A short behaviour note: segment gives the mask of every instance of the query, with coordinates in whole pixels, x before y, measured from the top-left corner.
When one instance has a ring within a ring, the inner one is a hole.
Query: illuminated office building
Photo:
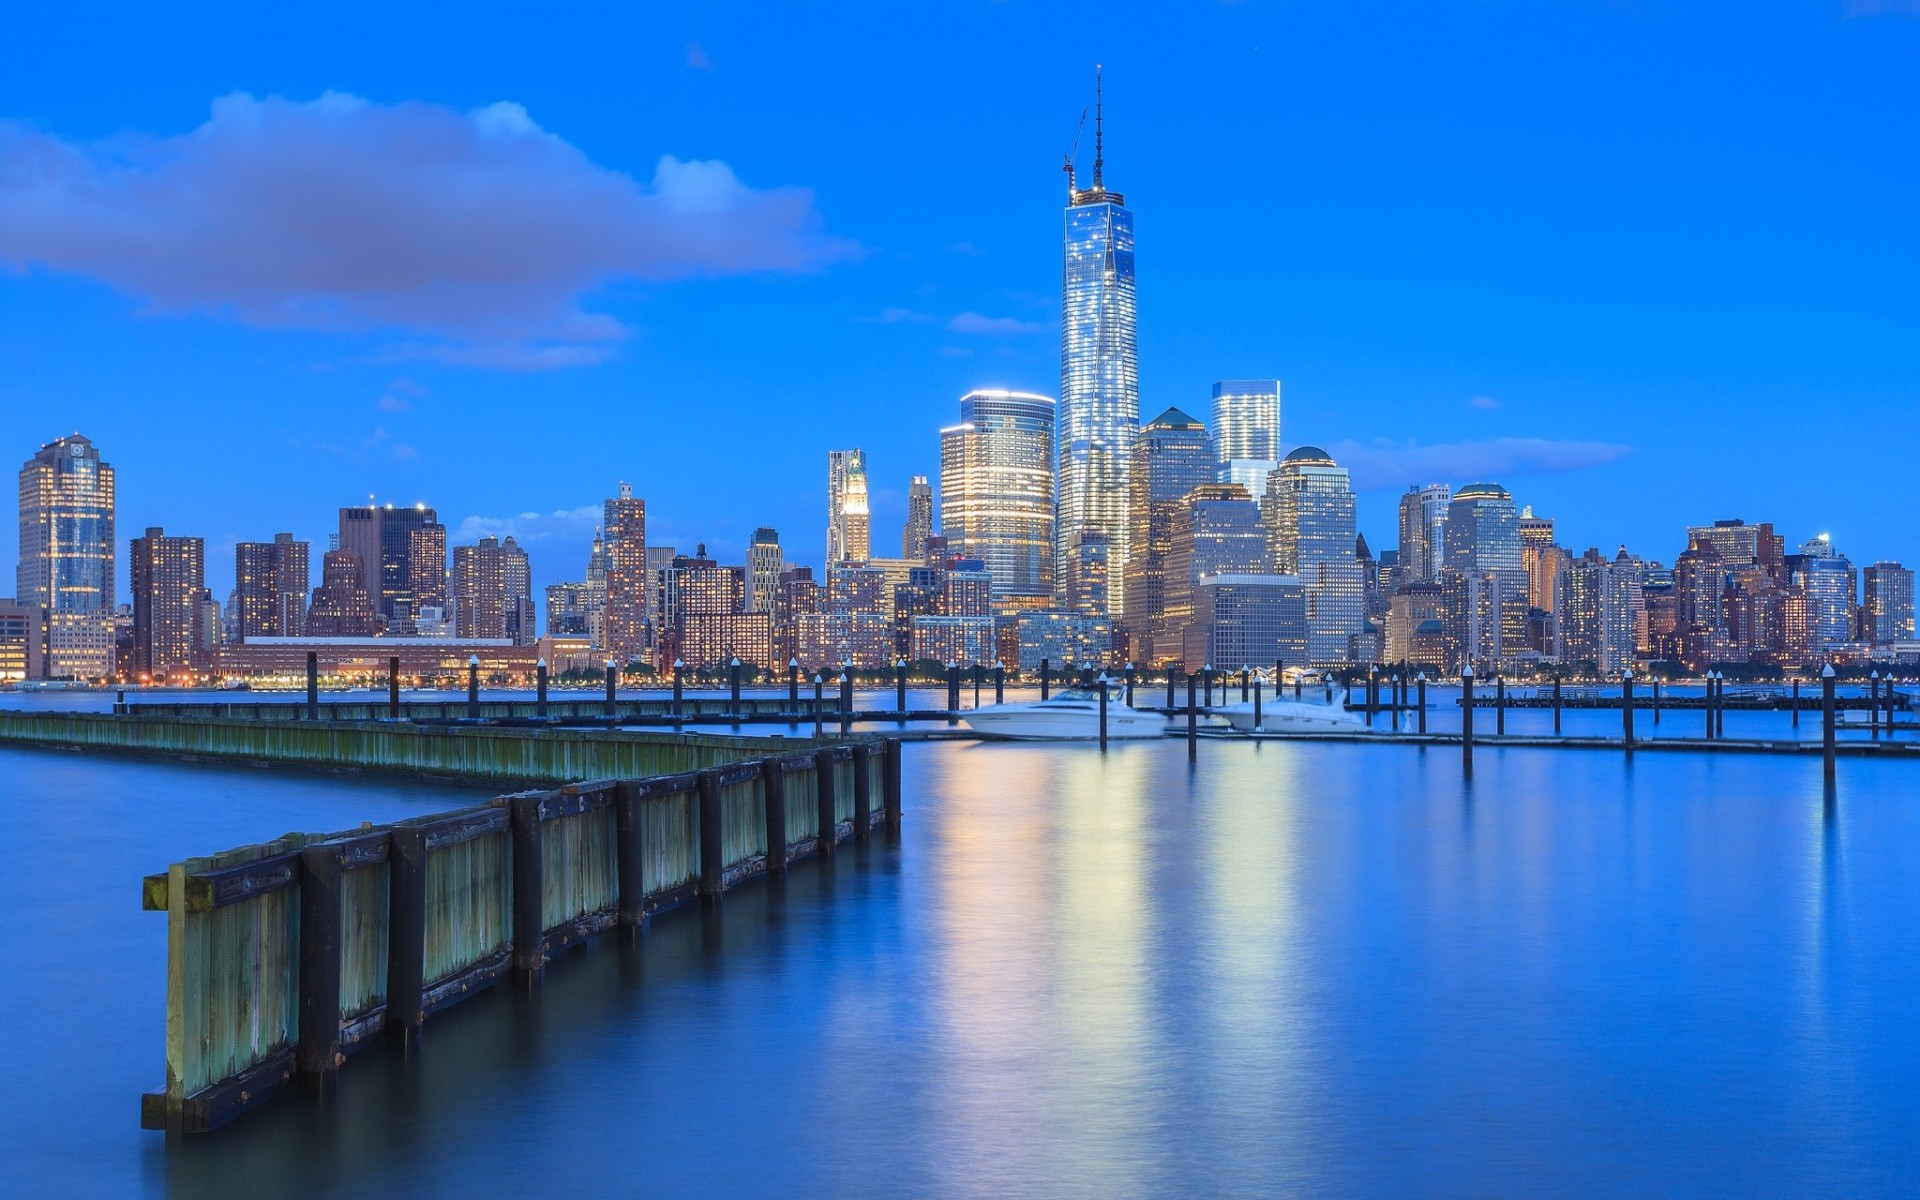
[[[1372,658],[1372,647],[1365,643],[1367,578],[1357,555],[1358,542],[1355,499],[1348,472],[1317,446],[1303,446],[1288,454],[1269,477],[1264,516],[1273,573],[1297,577],[1305,590],[1309,633],[1308,660],[1315,665],[1331,666]]]
[[[646,507],[644,499],[634,496],[631,484],[621,482],[616,497],[603,501],[602,537],[605,560],[605,599],[602,611],[602,647],[610,658],[622,664],[642,660],[650,649],[647,635],[654,604],[654,574],[646,541]]]
[[[42,609],[47,613],[47,643],[37,661],[45,678],[102,679],[113,673],[115,633],[115,473],[88,438],[77,434],[46,444],[24,463],[19,475],[19,535],[15,601]]]
[[[1449,610],[1449,618],[1458,623],[1463,638],[1461,653],[1479,669],[1492,670],[1526,651],[1527,582],[1521,552],[1518,518],[1510,493],[1495,483],[1473,483],[1454,492],[1446,520],[1444,568],[1465,576],[1472,603],[1463,611]]]
[[[1398,561],[1402,583],[1436,583],[1444,561],[1444,535],[1446,519],[1452,496],[1447,484],[1430,484],[1411,488],[1400,498],[1398,511],[1399,545]]]
[[[1824,534],[1802,545],[1800,555],[1789,556],[1787,561],[1792,583],[1804,592],[1808,611],[1806,647],[1800,665],[1809,665],[1826,659],[1836,645],[1852,640],[1853,615],[1857,593],[1856,571],[1848,559],[1834,551],[1828,538]]]
[[[310,583],[308,542],[296,540],[290,533],[279,533],[272,542],[241,542],[235,546],[234,632],[236,642],[260,636],[295,637],[304,635],[306,603]]]
[[[781,571],[784,567],[783,555],[776,530],[770,527],[760,527],[753,532],[747,552],[747,611],[772,614]]]
[[[1013,615],[1015,644],[1018,668],[1025,672],[1037,671],[1043,661],[1049,663],[1059,679],[1075,664],[1090,663],[1100,667],[1111,666],[1114,631],[1111,620],[1055,609],[1022,611]]]
[[[928,543],[934,532],[934,502],[933,491],[927,476],[912,476],[908,494],[908,514],[903,531],[901,557],[909,559],[926,560]]]
[[[1197,618],[1197,586],[1206,577],[1226,574],[1251,575],[1272,573],[1258,506],[1254,504],[1243,487],[1236,484],[1206,484],[1193,490],[1175,515],[1165,565],[1166,576],[1161,631],[1155,635],[1156,655],[1176,654],[1185,662],[1189,647],[1188,628]],[[1187,662],[1188,669],[1197,669],[1205,663]]]
[[[130,580],[133,604],[133,673],[145,679],[163,679],[207,669],[212,664],[206,630],[204,540],[197,537],[172,537],[156,526],[130,543]]]
[[[489,535],[474,545],[454,549],[451,588],[457,638],[468,639],[504,639],[519,646],[533,643],[530,571],[526,554],[511,536],[502,541]]]
[[[1067,560],[1083,530],[1106,535],[1114,611],[1124,611],[1124,579],[1130,552],[1128,511],[1131,456],[1139,415],[1133,213],[1124,206],[1124,196],[1104,187],[1103,107],[1097,93],[1094,164],[1089,188],[1076,188],[1072,163],[1068,162],[1068,198],[1064,226],[1061,386],[1056,429],[1056,540],[1053,582],[1062,590],[1068,577]]]
[[[1305,592],[1299,579],[1285,575],[1228,573],[1206,576],[1195,586],[1195,618],[1187,627],[1184,657],[1189,669],[1211,664],[1215,669],[1230,672],[1268,667],[1277,661],[1299,664],[1308,658],[1309,628]]]
[[[982,560],[991,576],[996,599],[1047,597],[1054,591],[1054,457],[1055,403],[1045,396],[1001,390],[975,390],[960,399],[960,423],[941,430],[941,483],[943,531],[950,554]]]
[[[378,620],[365,579],[365,572],[359,555],[347,550],[333,549],[322,555],[321,584],[313,592],[307,614],[307,637],[370,637],[378,633]]]
[[[589,587],[585,582],[573,581],[548,584],[545,589],[547,619],[546,628],[548,637],[573,637],[590,639],[589,606]]]
[[[411,631],[415,607],[413,563],[414,531],[438,526],[436,511],[423,505],[400,507],[387,505],[340,508],[338,548],[358,554],[363,564],[366,582],[376,612],[388,633],[401,634]]]
[[[1281,389],[1280,380],[1240,380],[1215,383],[1212,390],[1212,430],[1220,481],[1242,484],[1255,499],[1265,495],[1268,475],[1278,466],[1280,437]]]
[[[1086,616],[1103,617],[1110,611],[1110,546],[1104,534],[1084,529],[1075,535],[1066,557],[1068,575],[1064,591],[1065,608]]]
[[[871,556],[869,499],[866,457],[862,449],[829,451],[827,565],[842,562],[863,562]]]
[[[1864,618],[1863,639],[1877,645],[1885,645],[1898,641],[1912,641],[1915,636],[1914,572],[1898,563],[1881,561],[1867,567],[1864,572]]]
[[[45,609],[35,604],[23,604],[11,599],[0,600],[0,683],[17,683],[25,680],[41,678],[43,674],[42,659],[46,644]]]
[[[1183,651],[1178,639],[1167,640],[1164,619],[1166,564],[1176,514],[1188,495],[1196,488],[1213,482],[1215,459],[1211,439],[1204,424],[1177,408],[1170,408],[1141,429],[1134,444],[1130,473],[1129,525],[1132,553],[1127,562],[1122,612],[1124,622],[1132,638],[1137,662],[1151,666],[1178,659]]]
[[[437,523],[413,527],[409,532],[409,554],[408,571],[411,582],[411,602],[414,628],[417,633],[420,615],[430,608],[444,613],[451,608],[449,597],[449,553],[446,527]]]

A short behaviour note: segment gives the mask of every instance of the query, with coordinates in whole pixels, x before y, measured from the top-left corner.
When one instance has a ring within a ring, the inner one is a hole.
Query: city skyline
[[[1572,225],[1546,234],[1506,211],[1513,235],[1500,238],[1450,212],[1436,228],[1476,236],[1490,263],[1466,268],[1438,240],[1414,248],[1416,269],[1359,306],[1340,273],[1368,279],[1382,262],[1308,190],[1276,188],[1284,173],[1327,166],[1355,123],[1288,90],[1213,96],[1200,123],[1175,50],[1208,48],[1247,62],[1280,33],[1349,56],[1357,35],[1336,16],[1206,13],[1163,50],[1115,33],[1116,46],[1065,48],[1049,17],[996,12],[1056,55],[1029,96],[935,105],[940,129],[976,128],[1009,140],[990,195],[912,236],[865,201],[865,168],[720,137],[726,117],[787,76],[695,28],[645,45],[655,61],[704,45],[715,69],[678,66],[643,86],[701,98],[682,128],[654,120],[640,134],[684,163],[719,153],[752,198],[785,183],[814,188],[802,261],[743,265],[746,277],[694,283],[647,275],[647,316],[595,363],[537,373],[490,370],[473,345],[424,353],[413,320],[369,315],[361,331],[207,311],[218,299],[168,297],[99,265],[52,261],[43,243],[22,243],[20,209],[0,198],[0,276],[8,314],[6,399],[34,425],[17,452],[76,427],[114,449],[124,530],[220,513],[227,529],[196,521],[213,579],[229,578],[234,547],[289,529],[321,555],[327,529],[315,514],[365,495],[439,508],[453,543],[513,534],[532,556],[536,588],[579,576],[606,479],[638,479],[659,540],[739,560],[753,528],[778,527],[794,561],[821,562],[817,454],[837,445],[862,445],[872,462],[872,526],[891,541],[913,476],[937,474],[937,435],[958,396],[992,386],[1054,394],[1059,161],[1098,58],[1107,63],[1106,135],[1151,249],[1141,293],[1140,406],[1207,413],[1210,388],[1225,378],[1284,380],[1288,407],[1280,451],[1321,444],[1353,475],[1361,531],[1377,546],[1393,542],[1394,506],[1408,484],[1493,479],[1559,521],[1563,543],[1671,556],[1668,511],[1702,522],[1736,514],[1776,521],[1794,545],[1825,531],[1857,556],[1917,559],[1912,523],[1878,500],[1894,470],[1870,456],[1834,485],[1780,494],[1774,471],[1804,479],[1808,451],[1911,447],[1914,358],[1899,238],[1887,253],[1824,256],[1820,271],[1788,251],[1782,281],[1815,285],[1755,326],[1750,271],[1730,236],[1676,257],[1674,235],[1659,235],[1625,261],[1644,274],[1629,294],[1612,275],[1577,304],[1555,288],[1469,334],[1431,287],[1458,282],[1481,318],[1487,293],[1540,274],[1515,272],[1524,252],[1569,256],[1566,286],[1597,278]],[[1503,52],[1547,46],[1573,28],[1648,70],[1674,63],[1710,34],[1740,36],[1762,56],[1798,53],[1838,82],[1831,98],[1799,97],[1809,116],[1891,86],[1884,66],[1914,44],[1916,23],[1808,6],[1728,28],[1706,17],[1655,32],[1629,14],[1429,13],[1412,23],[1445,42],[1489,35],[1484,65],[1500,80],[1518,72]],[[191,54],[156,102],[118,93],[86,102],[33,65],[0,91],[10,157],[28,135],[86,158],[93,139],[123,129],[217,139],[234,105],[208,112],[208,100],[245,84],[268,117],[322,123],[349,118],[315,107],[326,86],[370,94],[364,62],[348,51],[323,68],[277,53],[240,78],[226,59]],[[1907,193],[1905,128],[1876,126],[1839,146],[1751,145],[1752,124],[1715,111],[1715,155],[1798,182],[1793,195],[1866,237],[1886,201]],[[619,160],[603,127],[530,76],[502,97],[467,97],[424,79],[418,106],[511,128],[517,111],[484,107],[503,98],[606,169],[647,179],[655,164]],[[530,419],[529,396],[579,392],[582,413],[643,369],[661,374],[590,435],[574,472],[541,472],[525,459],[541,439],[499,435]],[[1275,209],[1274,247],[1227,236],[1193,157],[1224,139],[1270,139],[1271,156],[1233,159],[1249,190]],[[180,405],[247,432],[269,471],[196,471]],[[714,495],[699,463],[715,405],[737,405],[743,485]],[[1629,198],[1686,141],[1686,129],[1647,142],[1646,159],[1609,157],[1611,196]],[[768,349],[813,337],[857,369],[734,353],[775,319],[791,324]],[[1618,149],[1577,81],[1539,96],[1591,146]],[[1489,147],[1472,97],[1441,90],[1432,128]],[[1524,195],[1577,218],[1588,167],[1557,186],[1531,182]],[[1674,288],[1718,314],[1648,339]],[[1668,197],[1668,216],[1695,236],[1714,205],[1696,187]],[[813,416],[798,438],[761,401],[708,399],[773,391]],[[1678,86],[1657,73],[1649,94],[1618,118],[1638,133]],[[1220,297],[1222,249],[1230,245],[1264,283]],[[1401,254],[1429,217],[1367,209]],[[1526,139],[1505,139],[1521,166],[1573,170],[1575,164]],[[1317,179],[1339,195],[1381,172],[1351,161]],[[1388,44],[1417,86],[1432,81],[1407,31]],[[1561,328],[1598,305],[1624,343]],[[359,116],[401,121],[405,99],[372,94]],[[1787,200],[1749,195],[1741,219],[1758,223]],[[1768,332],[1788,310],[1802,317],[1790,338]],[[715,306],[742,305],[742,327],[726,327]],[[1314,216],[1314,247],[1289,229]],[[662,338],[690,349],[663,363]],[[747,389],[745,371],[780,384]],[[689,388],[696,368],[717,387]]]

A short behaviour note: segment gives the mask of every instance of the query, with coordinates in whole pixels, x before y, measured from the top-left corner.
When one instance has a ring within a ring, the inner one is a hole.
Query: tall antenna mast
[[[1103,157],[1102,66],[1096,64],[1096,150],[1093,168],[1092,190],[1096,192],[1103,191]]]

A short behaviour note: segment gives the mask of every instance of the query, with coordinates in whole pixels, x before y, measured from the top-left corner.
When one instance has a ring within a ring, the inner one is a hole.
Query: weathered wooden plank
[[[429,852],[449,848],[474,839],[504,833],[510,825],[510,816],[505,810],[490,808],[477,808],[464,811],[447,818],[420,824],[425,836],[426,848]]]

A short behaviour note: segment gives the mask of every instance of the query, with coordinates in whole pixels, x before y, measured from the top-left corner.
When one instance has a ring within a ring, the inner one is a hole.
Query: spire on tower
[[[1096,64],[1096,148],[1092,179],[1092,191],[1097,192],[1103,191],[1103,142],[1102,97],[1102,66]]]

